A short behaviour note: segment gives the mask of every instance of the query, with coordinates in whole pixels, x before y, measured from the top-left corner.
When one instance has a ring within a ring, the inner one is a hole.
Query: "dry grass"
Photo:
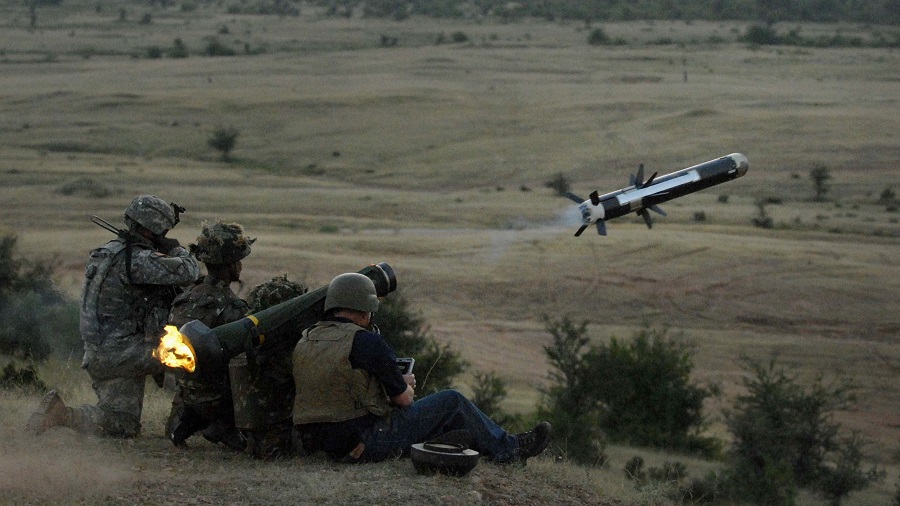
[[[810,377],[821,371],[851,377],[861,386],[860,405],[839,420],[876,442],[871,457],[889,470],[889,481],[859,499],[885,503],[900,467],[900,387],[895,376],[900,354],[898,215],[877,200],[884,188],[898,189],[900,56],[888,50],[763,48],[707,43],[711,35],[731,40],[743,25],[724,23],[627,23],[604,26],[610,36],[628,39],[629,46],[590,48],[582,25],[561,23],[481,24],[320,19],[310,10],[300,18],[224,16],[202,7],[196,13],[156,12],[152,23],[116,22],[117,12],[95,13],[94,2],[70,1],[62,9],[41,9],[39,31],[26,32],[27,14],[7,2],[0,7],[0,197],[0,227],[17,233],[22,254],[56,260],[59,286],[77,295],[87,252],[109,236],[86,219],[93,213],[115,222],[132,195],[152,192],[189,209],[173,235],[187,244],[206,218],[239,221],[258,240],[244,266],[245,289],[282,272],[314,285],[368,263],[385,260],[396,268],[405,294],[426,317],[439,341],[451,341],[478,370],[494,370],[510,383],[509,409],[530,411],[545,378],[543,313],[588,320],[595,340],[628,336],[643,324],[667,325],[697,344],[697,377],[721,382],[728,396],[737,392],[740,355],[765,357],[775,349],[799,375]],[[62,431],[37,440],[22,438],[20,426],[37,397],[5,394],[3,473],[10,476],[18,460],[33,474],[46,471],[46,488],[15,477],[6,479],[20,499],[166,503],[175,488],[155,487],[194,466],[233,484],[224,490],[202,476],[174,479],[180,486],[239,504],[298,500],[308,493],[324,504],[359,499],[359,489],[334,487],[335,480],[366,484],[407,475],[406,463],[338,471],[323,462],[250,463],[204,446],[186,454],[172,453],[158,434],[168,399],[154,391],[148,400],[147,435],[130,444],[79,439]],[[574,237],[572,207],[542,185],[557,173],[566,174],[578,194],[621,188],[638,163],[664,173],[735,151],[749,155],[751,170],[743,179],[671,202],[651,232],[630,217],[611,222],[609,237]],[[465,503],[468,494],[502,505],[505,472],[485,465],[478,481],[402,480],[411,503],[423,493]],[[266,50],[255,56],[150,60],[130,57],[151,45],[168,46],[179,36],[195,51],[224,25],[230,30],[221,40]],[[233,164],[222,164],[205,143],[211,131],[222,124],[240,129]],[[525,472],[567,489],[594,472],[539,463]],[[48,373],[72,401],[92,402],[86,376],[76,368]],[[814,204],[808,170],[825,164],[833,174],[830,202]],[[777,227],[768,231],[750,226],[759,197],[782,201],[766,207]],[[625,458],[592,493],[629,489],[618,477]],[[435,46],[437,33],[467,32],[472,44]],[[399,48],[379,48],[381,32],[399,37]],[[90,469],[91,480],[64,469]],[[665,37],[684,44],[646,45]],[[824,25],[803,30],[831,32],[839,27]],[[710,407],[714,418],[728,401]],[[720,421],[711,430],[725,437]],[[284,491],[301,479],[297,492]]]

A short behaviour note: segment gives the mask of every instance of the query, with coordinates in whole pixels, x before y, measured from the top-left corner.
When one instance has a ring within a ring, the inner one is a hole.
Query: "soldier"
[[[267,333],[265,342],[255,350],[255,367],[249,365],[245,354],[235,357],[230,364],[232,392],[234,397],[235,421],[247,441],[247,452],[255,458],[268,459],[291,456],[294,452],[292,441],[292,414],[294,394],[294,385],[292,371],[292,351],[303,329],[298,327],[298,323],[289,321],[274,332]],[[247,298],[251,313],[257,313],[270,307],[306,293],[307,289],[304,285],[289,280],[285,274],[274,278],[253,288]]]
[[[294,423],[305,450],[311,452],[322,450],[335,459],[347,462],[375,462],[410,454],[410,445],[449,436],[452,432],[466,431],[471,439],[472,448],[496,463],[524,462],[544,451],[550,441],[551,425],[542,421],[529,432],[510,434],[491,420],[458,391],[444,390],[414,401],[415,374],[402,374],[397,370],[395,353],[371,324],[373,315],[381,307],[372,279],[357,273],[347,273],[335,277],[328,286],[324,304],[325,318],[303,333],[293,352],[293,370],[296,389],[293,416]]]
[[[174,300],[169,317],[169,324],[179,327],[192,320],[199,320],[211,328],[240,319],[248,313],[248,305],[230,289],[232,283],[239,282],[243,258],[250,254],[250,246],[256,240],[247,238],[239,224],[218,222],[214,223],[205,223],[196,243],[189,246],[191,252],[206,266],[207,274]],[[204,438],[214,443],[222,443],[235,450],[243,450],[245,442],[234,426],[234,416],[230,386],[227,375],[214,382],[189,378],[179,378],[169,418],[166,425],[166,434],[176,446],[182,446],[188,437],[202,429]]]
[[[165,367],[152,356],[152,350],[158,346],[171,304],[181,285],[186,285],[197,279],[200,273],[198,264],[176,239],[166,237],[166,233],[179,222],[179,215],[184,209],[152,195],[141,195],[132,200],[125,211],[124,220],[128,230],[119,230],[117,238],[92,251],[85,272],[80,319],[80,328],[85,350],[82,367],[91,376],[93,388],[98,397],[98,404],[67,407],[55,390],[48,392],[28,423],[29,429],[39,434],[53,426],[67,426],[79,432],[111,437],[130,438],[139,434],[146,376],[151,375],[160,383]]]

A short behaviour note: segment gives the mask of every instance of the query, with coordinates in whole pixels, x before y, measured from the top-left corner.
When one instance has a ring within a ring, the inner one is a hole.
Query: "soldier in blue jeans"
[[[412,444],[446,437],[450,434],[465,434],[472,448],[494,462],[502,464],[522,462],[542,452],[549,445],[551,428],[549,422],[541,422],[530,431],[511,435],[491,420],[459,392],[445,390],[414,401],[415,374],[401,375],[396,366],[396,355],[380,334],[369,331],[372,317],[380,305],[373,282],[362,274],[350,273],[337,276],[329,284],[325,301],[326,318],[304,332],[293,353],[293,371],[296,390],[293,413],[294,424],[308,453],[321,450],[335,459],[353,462],[373,462],[408,455]]]

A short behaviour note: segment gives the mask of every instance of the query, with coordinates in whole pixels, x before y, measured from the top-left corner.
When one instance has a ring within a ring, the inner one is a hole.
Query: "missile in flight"
[[[747,172],[749,165],[747,157],[739,153],[732,154],[658,177],[656,172],[645,181],[643,179],[644,166],[640,165],[636,174],[631,175],[629,186],[600,196],[596,190],[591,193],[588,199],[583,199],[567,191],[566,196],[578,204],[582,219],[582,225],[574,235],[579,237],[588,226],[595,224],[599,235],[607,235],[605,222],[634,212],[642,217],[650,229],[653,223],[648,209],[666,217],[666,214],[658,205],[676,198],[741,177]]]

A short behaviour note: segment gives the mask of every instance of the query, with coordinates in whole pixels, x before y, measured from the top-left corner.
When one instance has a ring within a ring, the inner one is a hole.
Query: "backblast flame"
[[[196,368],[196,356],[195,351],[189,340],[173,325],[167,325],[165,328],[166,334],[162,337],[159,345],[153,352],[153,356],[168,367],[175,368],[181,368],[188,372],[193,373]]]

